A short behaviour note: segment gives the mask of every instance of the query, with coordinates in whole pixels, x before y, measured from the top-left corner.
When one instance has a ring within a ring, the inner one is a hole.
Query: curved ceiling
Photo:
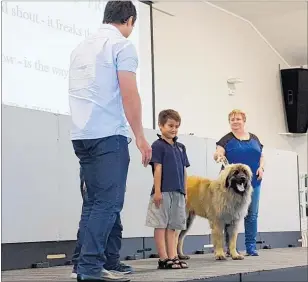
[[[308,65],[308,60],[307,54],[308,46],[308,1],[285,0],[273,1],[265,0],[225,1],[218,0],[214,1],[207,1],[241,17],[251,22],[262,34],[267,40],[291,66]]]

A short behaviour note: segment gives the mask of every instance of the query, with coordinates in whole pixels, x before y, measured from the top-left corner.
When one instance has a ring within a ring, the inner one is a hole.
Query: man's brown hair
[[[166,123],[168,119],[170,119],[174,120],[180,124],[181,124],[181,118],[178,112],[174,110],[170,109],[167,109],[160,112],[158,118],[158,123],[162,126],[164,126]]]

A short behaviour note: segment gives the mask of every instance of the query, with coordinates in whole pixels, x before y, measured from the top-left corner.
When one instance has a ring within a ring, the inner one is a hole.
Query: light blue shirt
[[[129,137],[129,129],[123,106],[118,80],[117,71],[123,70],[136,73],[138,65],[138,59],[136,50],[133,44],[121,34],[117,28],[109,24],[103,24],[96,34],[92,35],[79,44],[71,53],[69,73],[69,102],[72,120],[71,137],[72,140],[101,138],[114,135],[121,135]]]

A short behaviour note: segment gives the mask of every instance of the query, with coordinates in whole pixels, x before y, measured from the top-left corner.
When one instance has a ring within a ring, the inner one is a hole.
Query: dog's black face
[[[249,172],[244,168],[246,167],[238,166],[233,168],[232,168],[230,172],[226,182],[227,186],[227,188],[229,188],[233,189],[235,193],[242,195],[244,195],[246,191],[250,184],[250,177]]]

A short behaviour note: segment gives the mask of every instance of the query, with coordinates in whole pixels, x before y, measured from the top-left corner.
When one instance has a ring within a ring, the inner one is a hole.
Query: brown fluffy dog
[[[187,181],[187,229],[180,232],[177,247],[179,258],[183,259],[188,258],[183,253],[183,241],[196,215],[209,220],[214,248],[215,256],[216,260],[222,260],[226,259],[223,247],[223,234],[225,225],[227,225],[230,239],[229,248],[232,259],[239,260],[245,258],[238,253],[236,247],[238,231],[238,226],[241,220],[247,215],[253,189],[251,185],[252,173],[250,168],[243,164],[232,164],[226,166],[220,173],[219,177],[215,180],[194,176],[188,176]]]

